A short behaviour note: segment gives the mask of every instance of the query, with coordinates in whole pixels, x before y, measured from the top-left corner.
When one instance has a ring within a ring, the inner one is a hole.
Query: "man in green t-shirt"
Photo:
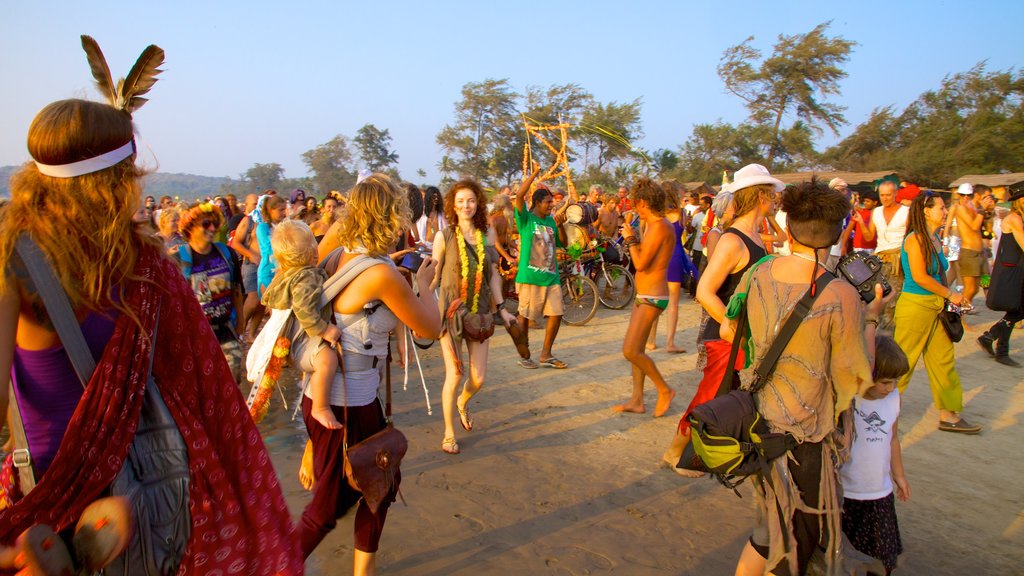
[[[565,216],[564,211],[552,216],[553,196],[549,190],[541,188],[534,191],[530,211],[525,208],[525,197],[537,172],[533,173],[520,186],[514,199],[515,220],[520,240],[519,262],[516,280],[519,299],[518,324],[523,327],[524,339],[528,341],[528,320],[538,324],[546,317],[544,344],[538,359],[540,365],[562,369],[568,366],[552,355],[551,349],[558,332],[563,313],[562,296],[556,256],[556,246],[566,244],[566,236],[564,228]],[[519,361],[520,366],[527,368],[538,368],[538,362],[527,356]]]

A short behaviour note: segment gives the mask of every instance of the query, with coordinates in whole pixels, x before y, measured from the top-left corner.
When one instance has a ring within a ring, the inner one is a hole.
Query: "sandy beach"
[[[472,433],[458,432],[463,454],[452,456],[440,452],[442,433],[440,398],[443,370],[438,345],[420,353],[433,411],[429,416],[418,374],[413,368],[405,391],[401,366],[392,367],[395,423],[409,438],[410,448],[402,466],[404,499],[391,508],[377,561],[380,573],[401,575],[552,574],[730,575],[754,522],[750,485],[740,487],[741,499],[711,479],[684,479],[658,464],[698,381],[694,340],[699,313],[697,305],[684,297],[677,343],[687,348],[684,354],[665,353],[663,325],[653,357],[678,395],[667,417],[653,419],[654,389],[648,385],[646,415],[614,414],[610,407],[627,399],[630,390],[629,367],[619,351],[629,312],[600,309],[594,319],[583,327],[563,326],[553,352],[571,366],[565,370],[519,368],[512,343],[502,331],[492,340],[487,383],[470,405],[476,424]],[[973,339],[1002,314],[984,310],[967,318],[968,334],[955,348],[965,396],[965,417],[986,427],[981,435],[973,437],[939,432],[924,367],[920,364],[904,397],[900,429],[912,500],[896,503],[905,549],[898,574],[1020,574],[1024,569],[1024,463],[1021,458],[1024,409],[1024,370],[1000,366],[978,348]],[[292,422],[276,396],[271,415],[260,426],[296,520],[310,497],[298,483],[296,472],[306,434],[301,421]],[[351,573],[353,515],[350,511],[306,563],[311,575]],[[1010,355],[1024,361],[1024,338],[1016,333]],[[536,354],[540,339],[537,331],[531,335]],[[288,388],[289,404],[296,393]]]

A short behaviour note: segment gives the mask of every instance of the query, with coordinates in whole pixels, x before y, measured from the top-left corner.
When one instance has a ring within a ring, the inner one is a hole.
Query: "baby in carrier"
[[[291,309],[297,321],[308,338],[308,344],[300,348],[312,357],[308,362],[296,357],[297,347],[293,346],[292,355],[301,369],[305,371],[312,369],[310,377],[310,394],[312,401],[312,415],[320,424],[329,429],[339,429],[343,426],[335,417],[328,402],[333,378],[338,368],[338,357],[335,349],[342,334],[336,325],[327,322],[330,317],[329,307],[321,308],[320,303],[327,274],[325,270],[317,267],[317,243],[308,225],[298,220],[286,220],[276,226],[270,241],[279,267],[272,281],[264,293],[263,304],[269,308],[278,309]]]

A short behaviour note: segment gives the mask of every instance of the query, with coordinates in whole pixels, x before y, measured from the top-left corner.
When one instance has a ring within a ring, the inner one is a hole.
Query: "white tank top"
[[[887,224],[884,215],[884,207],[878,206],[872,211],[872,221],[875,225],[876,235],[876,253],[888,250],[901,248],[906,233],[906,229],[909,212],[909,208],[901,205]]]
[[[888,496],[893,490],[891,475],[891,451],[893,426],[900,413],[900,399],[898,389],[880,400],[870,400],[860,397],[855,397],[853,405],[854,436],[850,459],[840,470],[844,497],[856,500],[876,500]]]

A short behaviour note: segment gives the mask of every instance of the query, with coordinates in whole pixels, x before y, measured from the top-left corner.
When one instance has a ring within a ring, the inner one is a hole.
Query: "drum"
[[[597,220],[598,216],[598,209],[596,205],[585,202],[580,202],[569,206],[566,210],[566,215],[568,223],[577,224],[584,227],[588,226]]]
[[[564,224],[567,240],[567,247],[577,246],[581,251],[585,251],[591,249],[591,239],[589,234],[584,227],[568,222]]]

